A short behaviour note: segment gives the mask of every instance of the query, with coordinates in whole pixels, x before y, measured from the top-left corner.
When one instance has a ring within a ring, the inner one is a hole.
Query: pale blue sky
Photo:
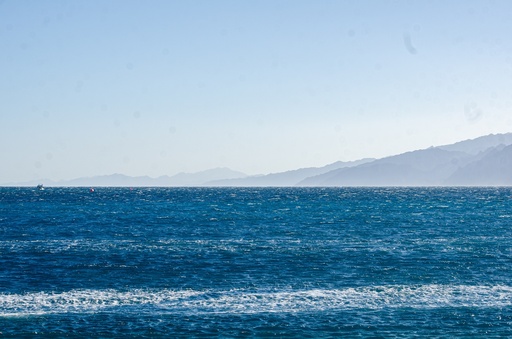
[[[0,0],[0,183],[47,178],[56,180],[116,173],[157,176],[227,167],[250,174],[267,173],[369,157],[380,157],[495,133],[512,132],[512,1],[298,1],[126,1],[51,1]]]

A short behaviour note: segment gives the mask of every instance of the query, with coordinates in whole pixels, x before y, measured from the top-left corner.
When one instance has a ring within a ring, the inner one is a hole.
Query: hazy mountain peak
[[[309,177],[325,173],[340,168],[355,166],[373,161],[374,159],[367,158],[361,160],[345,162],[340,161],[321,167],[314,167],[304,168],[282,172],[276,173],[272,173],[265,175],[256,176],[227,180],[219,180],[208,182],[207,185],[212,186],[270,186],[274,187],[283,186],[295,186],[296,184]]]
[[[507,133],[503,134],[492,134],[472,139],[462,141],[449,145],[445,145],[437,147],[437,148],[449,151],[455,151],[464,152],[473,155],[475,155],[488,149],[492,147],[495,147],[501,144],[507,146],[512,144],[512,133]]]
[[[506,181],[506,173],[512,173],[512,161],[508,161],[508,156],[512,157],[512,151],[507,152],[512,146],[512,133],[491,135],[447,145],[408,152],[376,160],[370,163],[348,168],[337,169],[327,173],[308,178],[300,182],[299,185],[310,186],[433,186],[462,183],[468,185],[479,183],[512,184],[512,180]],[[483,179],[487,176],[495,176],[501,178],[495,181]],[[460,179],[463,175],[464,179]]]

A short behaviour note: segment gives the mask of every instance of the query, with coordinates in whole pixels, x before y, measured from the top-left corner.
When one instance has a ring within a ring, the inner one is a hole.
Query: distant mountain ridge
[[[364,159],[348,162],[339,161],[322,167],[314,167],[256,176],[251,176],[226,168],[218,168],[195,173],[180,173],[173,176],[163,176],[156,178],[145,176],[132,177],[121,174],[116,174],[61,181],[42,180],[8,184],[3,186],[35,186],[41,183],[47,186],[116,186],[134,187],[139,186],[158,187],[201,186],[210,187],[231,186],[266,186],[270,187],[293,186],[456,186],[512,186],[512,133],[493,134],[451,144],[413,151],[377,159]]]
[[[472,162],[465,166],[456,170],[445,182],[450,185],[469,186],[512,186],[512,145],[505,146],[501,145],[490,149],[479,160]]]
[[[271,174],[258,176],[251,176],[243,178],[213,181],[205,183],[208,186],[244,186],[248,187],[250,186],[255,187],[259,186],[272,187],[280,187],[293,186],[305,179],[309,177],[329,172],[336,169],[356,166],[376,160],[373,159],[368,158],[355,161],[345,162],[340,161],[321,167],[316,167],[306,168]]]
[[[489,149],[496,146],[503,145],[507,146],[512,144],[512,133],[508,133],[504,134],[493,134],[472,139],[458,142],[450,145],[438,146],[437,148],[449,151],[457,151],[467,153],[472,155],[476,155]]]
[[[242,178],[247,176],[246,174],[226,168],[216,168],[208,170],[194,173],[179,173],[173,176],[161,176],[157,178],[152,178],[148,176],[141,176],[133,177],[121,174],[104,175],[100,176],[79,178],[70,180],[57,181],[47,180],[31,181],[17,184],[15,183],[6,186],[35,186],[42,183],[46,186],[65,187],[98,186],[113,187],[153,187],[168,186],[172,187],[189,186],[204,186],[206,182],[214,180]]]
[[[512,133],[491,135],[447,145],[409,152],[376,160],[370,163],[348,168],[339,169],[313,177],[308,178],[297,184],[301,186],[459,186],[485,186],[489,185],[504,186],[512,185]]]

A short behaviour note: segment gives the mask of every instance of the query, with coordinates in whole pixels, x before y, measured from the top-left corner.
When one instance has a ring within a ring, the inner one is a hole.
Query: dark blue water
[[[48,188],[43,191],[27,188],[0,188],[0,332],[3,337],[32,336],[63,336],[108,337],[116,336],[175,337],[333,337],[512,337],[512,189],[506,188],[235,188],[231,189],[183,188],[97,188],[95,193],[83,188]]]

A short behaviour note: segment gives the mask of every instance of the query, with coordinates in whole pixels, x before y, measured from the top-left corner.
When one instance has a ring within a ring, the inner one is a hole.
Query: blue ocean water
[[[138,336],[143,337],[364,337],[512,337],[512,188],[97,188],[93,193],[85,188],[48,188],[42,192],[31,188],[0,188],[0,335],[4,337],[36,336],[43,337],[75,336],[92,337]]]

